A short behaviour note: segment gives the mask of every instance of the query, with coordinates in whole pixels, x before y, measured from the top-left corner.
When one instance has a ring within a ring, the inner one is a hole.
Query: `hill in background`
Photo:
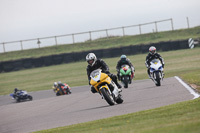
[[[151,33],[141,35],[127,36],[120,37],[122,36],[114,36],[107,38],[101,38],[91,41],[87,41],[83,43],[70,44],[47,47],[25,50],[21,51],[17,51],[2,53],[0,55],[0,61],[6,61],[19,59],[26,58],[34,58],[44,56],[59,54],[66,53],[78,52],[83,51],[101,49],[115,48],[118,47],[134,45],[145,44],[155,43],[165,41],[169,41],[182,40],[192,38],[200,38],[200,26],[192,28],[170,31]]]

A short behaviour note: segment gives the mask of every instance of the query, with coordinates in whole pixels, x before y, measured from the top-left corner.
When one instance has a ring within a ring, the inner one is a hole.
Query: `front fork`
[[[163,79],[164,76],[162,71],[153,71],[155,72],[150,72],[151,77],[155,79],[156,79],[156,77],[155,73],[158,72],[159,74],[160,79],[164,80]]]
[[[101,88],[106,88],[111,96],[112,94],[107,84],[102,86],[101,87],[99,90],[103,89]],[[101,96],[103,100],[104,98],[102,94],[100,90],[99,93]]]
[[[114,99],[118,97],[119,93],[118,88],[114,82],[112,80],[111,84],[114,88],[112,92],[110,90],[107,84],[103,86],[101,86],[100,91],[102,87],[103,88],[106,88],[111,96],[115,95],[114,96],[113,99],[114,97]],[[102,93],[99,92],[99,93],[102,97],[103,100],[104,98],[103,96]]]
[[[155,84],[156,82],[157,84],[156,78],[156,74],[154,73],[158,72],[159,74],[159,78],[163,80],[163,76],[164,76],[162,71],[156,71],[154,72],[150,72],[152,78],[151,78]]]

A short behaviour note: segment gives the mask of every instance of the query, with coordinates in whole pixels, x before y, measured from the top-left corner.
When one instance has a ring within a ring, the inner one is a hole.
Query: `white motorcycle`
[[[13,98],[11,99],[15,99],[16,101],[17,102],[29,100],[31,101],[33,98],[32,96],[27,93],[27,91],[21,91],[17,92],[17,94],[12,93],[9,95]]]
[[[151,78],[154,82],[156,85],[156,86],[160,86],[161,84],[161,80],[163,80],[164,76],[163,72],[163,68],[160,60],[156,59],[153,60],[149,63],[151,64],[150,67],[150,74]]]

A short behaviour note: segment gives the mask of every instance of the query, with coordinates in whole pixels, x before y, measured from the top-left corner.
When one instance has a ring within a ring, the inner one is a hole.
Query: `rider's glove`
[[[107,74],[111,73],[107,70],[104,72]]]

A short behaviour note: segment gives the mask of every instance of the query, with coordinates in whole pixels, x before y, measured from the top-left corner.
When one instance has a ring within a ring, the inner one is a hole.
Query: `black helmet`
[[[16,88],[15,87],[14,92],[17,92],[18,90],[18,88]]]

